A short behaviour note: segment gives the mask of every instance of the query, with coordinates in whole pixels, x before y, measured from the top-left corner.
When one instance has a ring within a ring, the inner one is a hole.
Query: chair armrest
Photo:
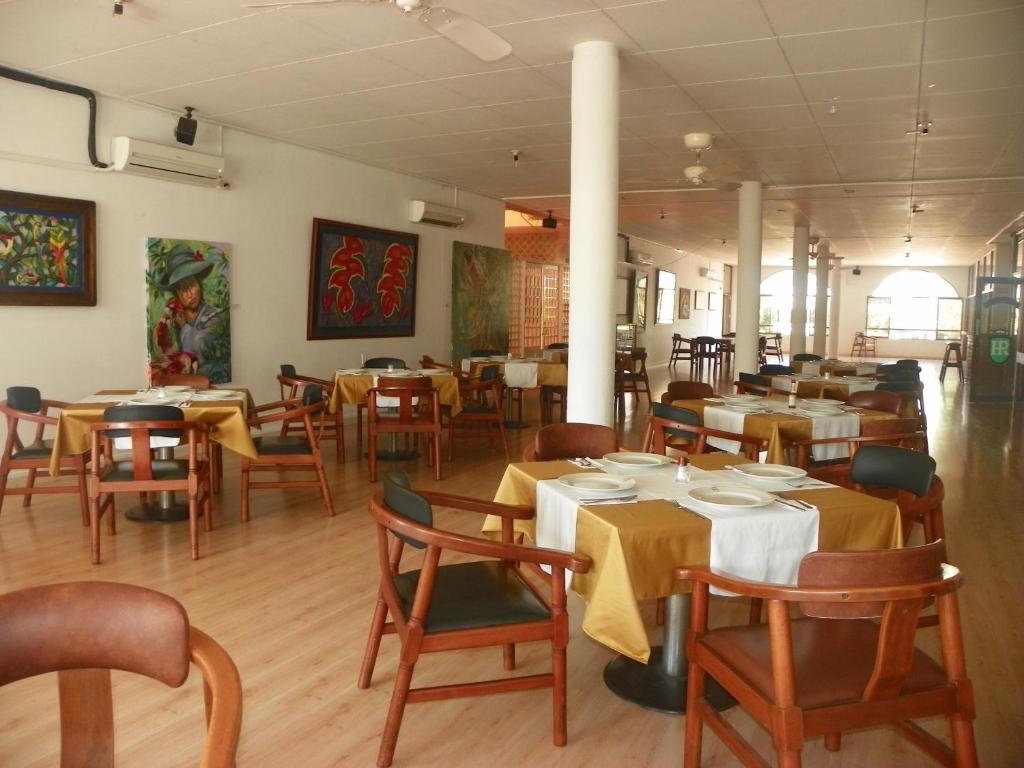
[[[53,416],[49,416],[42,413],[32,413],[21,411],[15,411],[19,420],[38,424],[55,426],[58,422],[58,418]],[[44,402],[44,410],[45,408],[45,400]]]
[[[417,489],[416,493],[424,497],[432,504],[444,507],[495,515],[505,518],[514,519],[533,519],[535,513],[533,508],[526,505],[513,505],[456,495]]]
[[[41,401],[42,408],[41,413],[46,414],[47,410],[50,408],[62,409],[67,407],[71,404],[65,401],[51,400],[45,399]]]
[[[319,378],[303,375],[297,375],[293,378],[300,381],[312,384],[317,384],[329,390],[334,388],[334,382]]]
[[[268,423],[284,421],[290,421],[303,418],[307,414],[311,414],[321,409],[323,405],[321,401],[307,406],[301,406],[301,400],[295,399],[257,406],[257,410],[269,410],[273,408],[285,408],[279,412],[254,418],[250,416],[247,423],[251,426],[256,426]],[[298,407],[287,407],[292,404],[298,404]]]

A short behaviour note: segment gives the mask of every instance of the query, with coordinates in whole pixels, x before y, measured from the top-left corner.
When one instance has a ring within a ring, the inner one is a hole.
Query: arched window
[[[791,332],[791,323],[793,271],[788,269],[777,272],[762,280],[760,288],[760,301],[759,330],[762,335],[778,333],[789,336]],[[805,332],[808,336],[813,335],[817,284],[815,274],[809,273],[807,279],[807,324]],[[826,325],[828,315],[826,311]],[[828,297],[832,296],[829,290]]]
[[[867,335],[893,339],[908,339],[931,340],[959,339],[961,334],[963,302],[953,285],[935,273],[925,270],[907,269],[886,276],[867,300]]]

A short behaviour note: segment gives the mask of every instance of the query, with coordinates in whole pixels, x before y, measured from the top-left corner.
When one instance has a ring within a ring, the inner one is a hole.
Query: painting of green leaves
[[[147,242],[148,267],[146,274],[148,351],[151,371],[166,374],[200,374],[208,377],[213,384],[231,381],[231,363],[229,253],[229,244],[150,237]]]
[[[95,257],[95,203],[91,201],[0,191],[0,304],[19,305],[61,305],[94,306],[96,302]]]
[[[507,350],[509,342],[509,307],[511,254],[504,250],[454,241],[452,275],[453,282],[452,305],[452,359],[469,356],[473,349],[486,349]]]

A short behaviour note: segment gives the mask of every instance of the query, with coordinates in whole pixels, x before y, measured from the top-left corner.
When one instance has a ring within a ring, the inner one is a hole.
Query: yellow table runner
[[[373,386],[373,375],[362,375],[336,374],[335,380],[336,384],[331,394],[329,405],[330,413],[336,413],[345,404],[354,405],[366,403],[367,393]],[[449,373],[430,376],[439,394],[439,400],[441,404],[451,406],[453,415],[462,409],[457,379]],[[387,372],[382,370],[379,375],[386,376]]]
[[[567,386],[567,366],[566,362],[544,361],[535,361],[538,367],[537,374],[537,386]],[[504,374],[504,362],[497,360],[491,361],[472,361],[470,367],[470,376],[478,376],[483,367],[496,365],[500,367]],[[511,362],[526,362],[522,360],[514,360]]]
[[[688,591],[688,585],[673,579],[671,570],[680,565],[709,565],[711,521],[694,513],[676,508],[666,501],[657,500],[621,505],[581,506],[578,511],[576,530],[576,550],[594,560],[590,572],[573,576],[572,587],[587,603],[581,627],[590,637],[624,655],[646,664],[651,651],[638,602]],[[841,488],[787,492],[786,496],[804,499],[816,505],[820,511],[819,548],[825,550],[859,550],[900,547],[901,538],[900,518],[895,503]],[[495,496],[495,501],[535,506],[537,482],[581,470],[567,461],[510,464]],[[713,471],[741,458],[732,454],[720,453],[691,456],[694,466]],[[484,530],[498,530],[496,519],[488,519]]]
[[[241,401],[237,399],[227,399],[222,402],[205,400],[192,402],[189,406],[182,409],[187,421],[201,422],[211,427],[210,438],[228,449],[251,458],[256,458],[257,454],[244,413]],[[91,424],[102,421],[104,411],[117,403],[109,402],[72,403],[62,410],[57,425],[49,473],[56,477],[59,473],[59,456],[84,453],[90,449],[90,432]],[[96,395],[115,395],[122,394],[127,398],[137,394],[133,391],[106,390]]]

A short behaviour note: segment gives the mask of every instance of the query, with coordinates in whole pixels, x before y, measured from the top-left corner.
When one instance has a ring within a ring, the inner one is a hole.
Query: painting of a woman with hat
[[[153,238],[148,241],[149,265],[147,280],[149,295],[148,315],[150,358],[152,369],[166,373],[198,373],[209,377],[214,384],[230,381],[230,339],[227,247],[223,244]]]

